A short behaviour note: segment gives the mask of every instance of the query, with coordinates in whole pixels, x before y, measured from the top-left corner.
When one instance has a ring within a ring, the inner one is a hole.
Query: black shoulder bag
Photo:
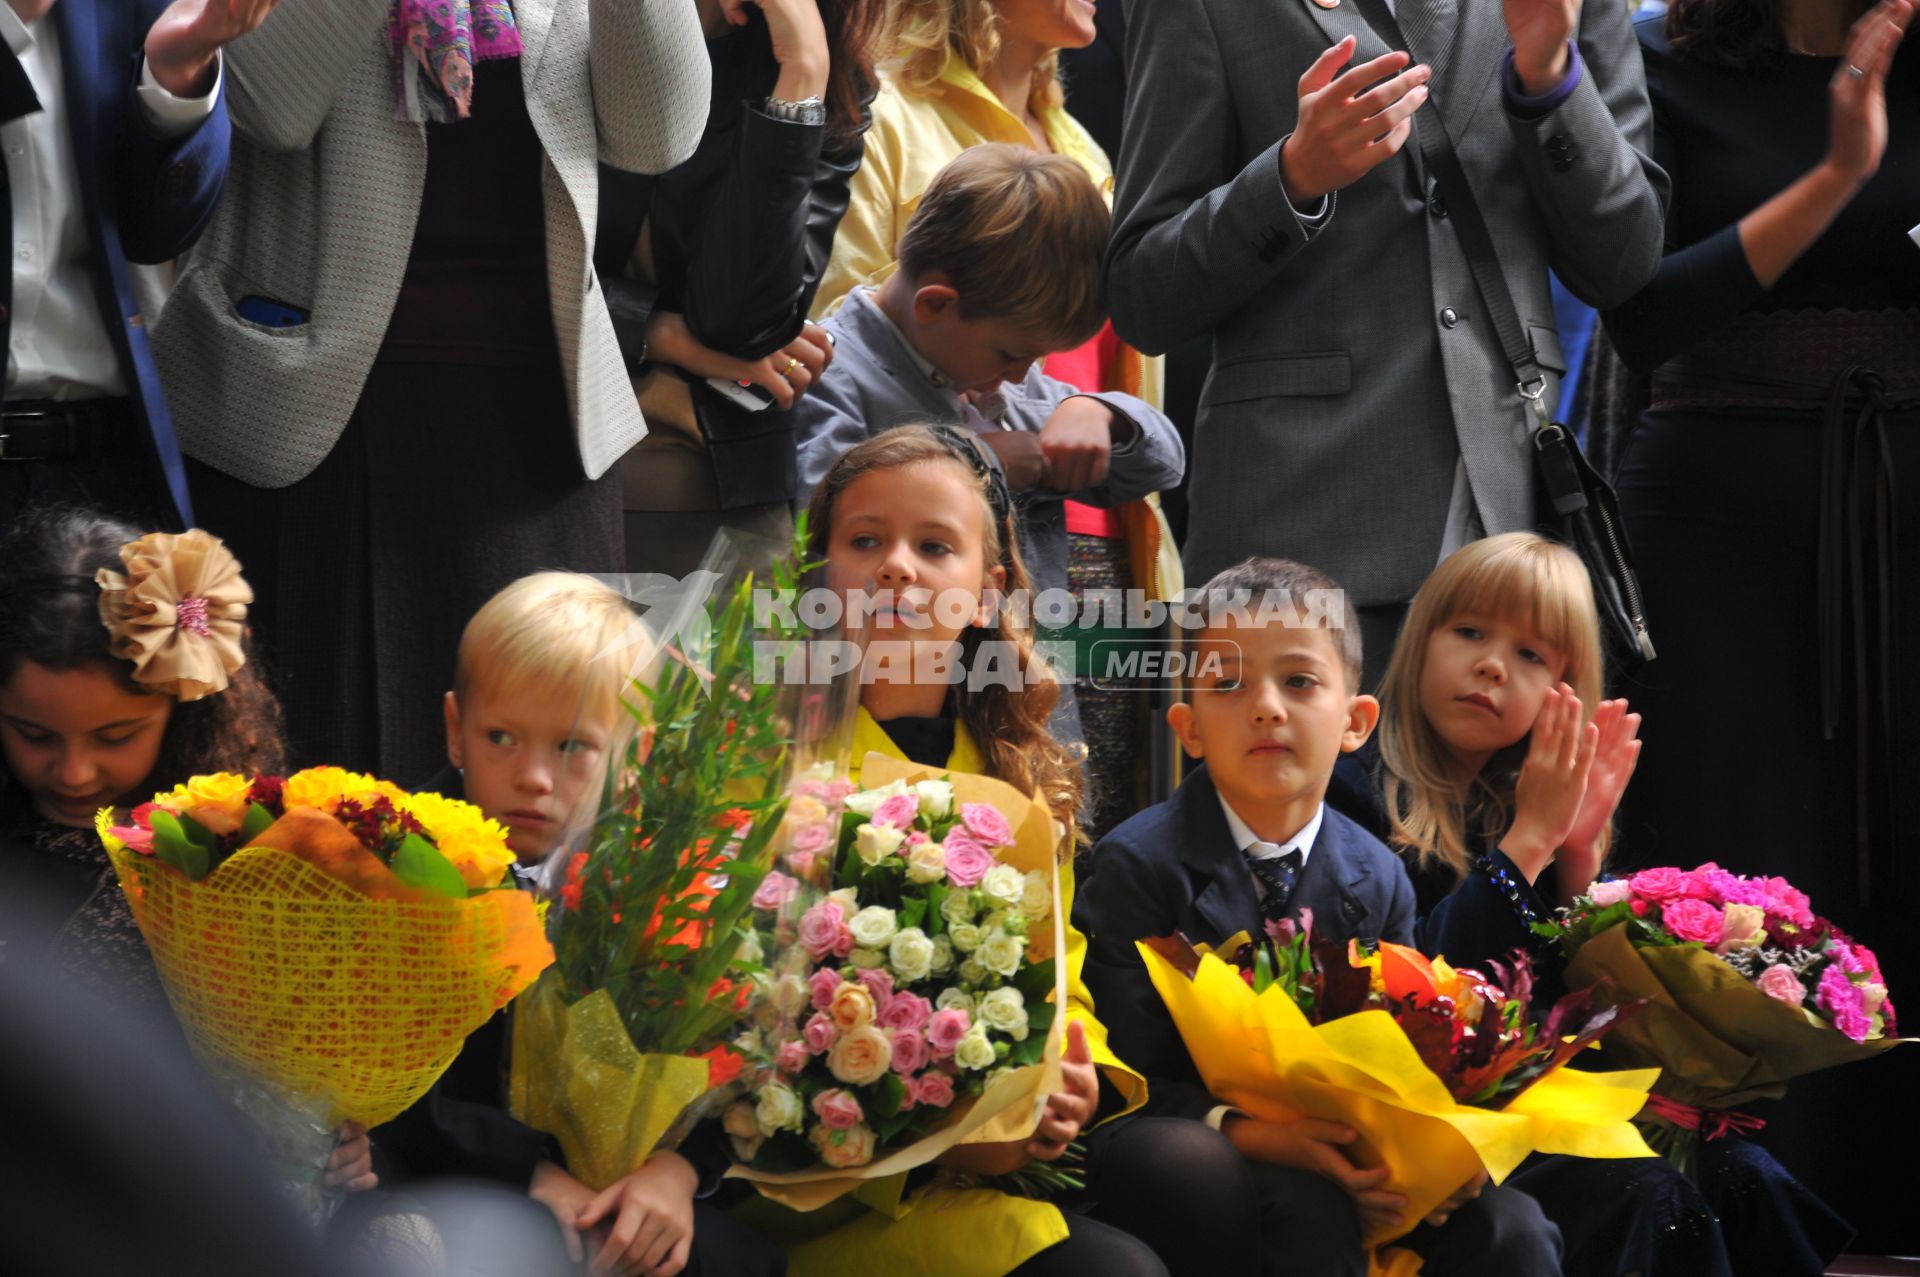
[[[1499,265],[1494,242],[1438,110],[1429,108],[1423,122],[1417,115],[1414,131],[1422,156],[1453,221],[1469,265],[1520,394],[1538,423],[1533,434],[1541,531],[1573,548],[1589,570],[1602,624],[1616,657],[1631,666],[1655,660],[1637,574],[1613,489],[1588,461],[1568,427],[1554,420],[1543,398],[1547,383]],[[1370,26],[1392,47],[1414,56],[1382,0],[1355,0]]]

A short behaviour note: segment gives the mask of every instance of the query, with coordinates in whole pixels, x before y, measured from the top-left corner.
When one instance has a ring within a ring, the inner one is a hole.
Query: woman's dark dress
[[[1893,805],[1920,770],[1920,666],[1896,647],[1890,687],[1871,687],[1869,701],[1892,724],[1892,752],[1877,745],[1861,759],[1851,680],[1839,700],[1846,712],[1831,740],[1823,734],[1816,598],[1821,424],[1819,411],[1669,409],[1646,412],[1627,447],[1618,488],[1661,656],[1619,689],[1644,715],[1645,750],[1623,810],[1617,860],[1626,866],[1720,864],[1738,873],[1784,875],[1811,896],[1814,906],[1876,949],[1895,994],[1920,982],[1920,939],[1909,922],[1920,905],[1920,875],[1897,866],[1907,841]],[[1879,172],[1770,291],[1759,287],[1738,241],[1737,222],[1815,165],[1827,149],[1828,84],[1839,60],[1789,55],[1747,73],[1718,70],[1674,54],[1657,19],[1638,23],[1655,117],[1656,157],[1674,181],[1666,258],[1653,285],[1606,321],[1612,339],[1628,362],[1644,373],[1747,314],[1794,313],[1797,359],[1821,342],[1822,311],[1913,311],[1920,306],[1920,249],[1906,233],[1920,218],[1920,41],[1907,40],[1886,85],[1890,144]],[[1910,1253],[1920,1242],[1899,1176],[1859,1175],[1860,1164],[1905,1153],[1858,1116],[1898,1111],[1920,1085],[1920,1061],[1900,1053],[1795,1081],[1785,1104],[1762,1106],[1770,1126],[1756,1138],[1862,1226],[1861,1250]],[[1920,624],[1920,410],[1889,413],[1894,530],[1891,614],[1866,619],[1911,644]],[[1863,773],[1874,801],[1863,898],[1856,785]],[[1860,357],[1843,339],[1829,352],[1833,372]]]

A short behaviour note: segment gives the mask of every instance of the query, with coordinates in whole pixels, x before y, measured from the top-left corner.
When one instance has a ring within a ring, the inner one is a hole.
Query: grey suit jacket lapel
[[[1354,0],[1340,0],[1332,7],[1323,7],[1314,0],[1280,0],[1281,3],[1297,5],[1304,9],[1319,27],[1329,47],[1350,35],[1356,38],[1356,46],[1348,67],[1360,65],[1393,51],[1393,47],[1377,32]],[[1410,136],[1398,157],[1411,165],[1422,191],[1426,184],[1424,165],[1415,137]],[[1386,0],[1380,0],[1382,12],[1387,12]],[[1420,113],[1416,112],[1415,123],[1417,129]],[[1466,24],[1464,14],[1460,25]]]
[[[1460,10],[1452,48],[1440,78],[1434,84],[1432,101],[1444,118],[1450,136],[1455,139],[1470,137],[1469,128],[1488,95],[1488,81],[1497,73],[1498,64],[1510,43],[1501,6],[1491,0],[1454,0]]]

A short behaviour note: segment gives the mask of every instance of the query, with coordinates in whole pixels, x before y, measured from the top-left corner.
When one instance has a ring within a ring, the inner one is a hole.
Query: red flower
[[[572,882],[563,886],[560,891],[560,897],[565,908],[576,910],[580,907],[582,886],[579,882]]]
[[[711,1089],[726,1085],[740,1075],[744,1062],[741,1056],[722,1043],[706,1052],[690,1053],[693,1057],[706,1059],[709,1064],[708,1084]]]
[[[255,779],[247,797],[250,802],[259,804],[273,813],[283,814],[285,778],[279,776],[259,775]]]
[[[566,874],[566,880],[570,885],[579,881],[590,858],[590,853],[583,851],[574,854],[571,859]]]
[[[735,807],[729,809],[718,818],[717,823],[722,827],[737,831],[747,828],[752,822],[752,814],[744,808]]]

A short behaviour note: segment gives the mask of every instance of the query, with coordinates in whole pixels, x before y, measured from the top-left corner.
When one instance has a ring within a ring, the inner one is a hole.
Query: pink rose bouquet
[[[768,970],[756,977],[747,1030],[736,1042],[749,1059],[750,1090],[729,1109],[724,1122],[744,1174],[774,1192],[802,1209],[830,1200],[863,1178],[926,1163],[961,1139],[1017,1138],[1055,1074],[1059,928],[1051,817],[1034,801],[982,776],[942,775],[855,791],[844,780],[819,778],[799,812],[808,825],[830,825],[832,838],[788,838],[789,852],[761,884],[753,903]],[[864,766],[869,779],[889,769],[875,755]]]
[[[1876,1053],[1898,1041],[1895,1011],[1874,952],[1813,911],[1809,898],[1781,877],[1743,877],[1709,862],[1689,872],[1662,866],[1596,885],[1555,921],[1535,927],[1569,954],[1567,982],[1574,989],[1610,984],[1613,998],[1646,1000],[1645,1010],[1617,1028],[1607,1044],[1610,1054],[1627,1066],[1659,1066],[1664,1072],[1644,1117],[1657,1126],[1651,1141],[1685,1164],[1696,1136],[1710,1139],[1759,1126],[1757,1119],[1729,1112],[1748,1100],[1780,1098],[1790,1078]]]

